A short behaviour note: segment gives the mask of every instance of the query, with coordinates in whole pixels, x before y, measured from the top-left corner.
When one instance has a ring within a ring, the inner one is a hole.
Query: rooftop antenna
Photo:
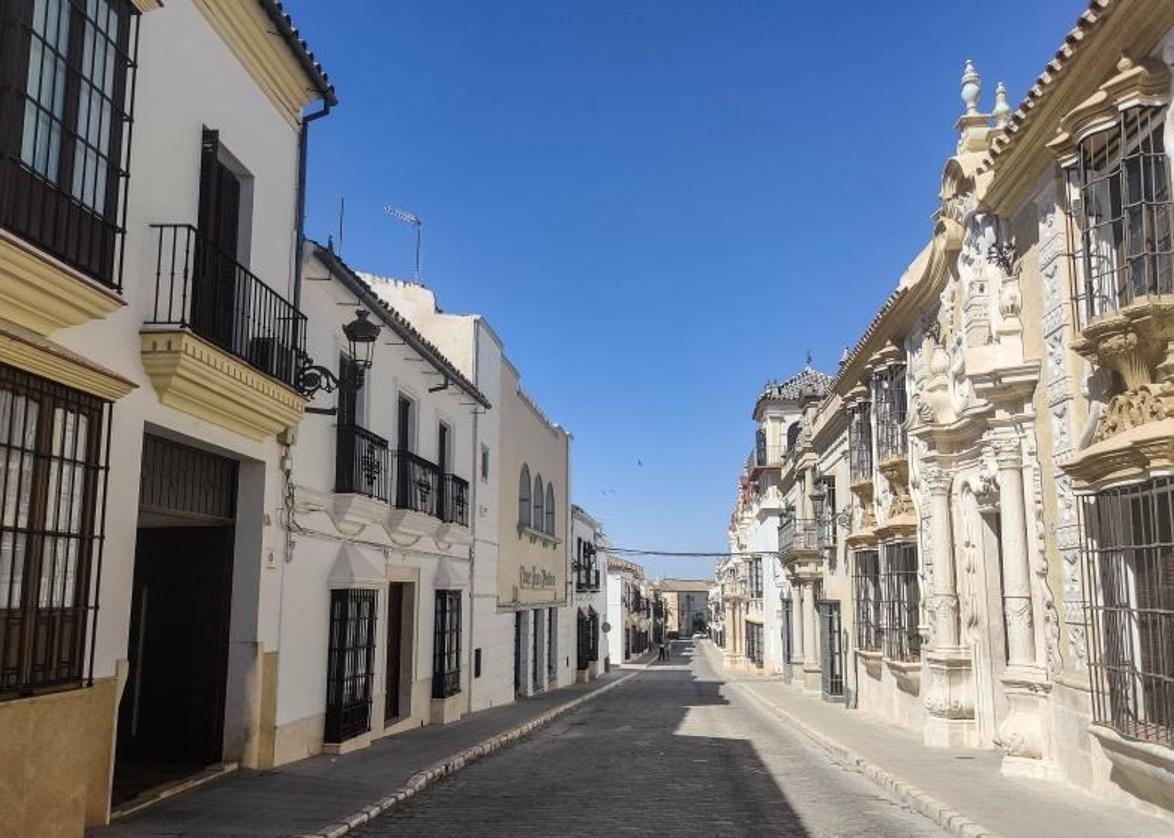
[[[421,253],[422,227],[422,220],[416,213],[387,205],[383,207],[383,211],[399,221],[413,227],[416,234],[414,280],[419,283],[420,277]]]
[[[343,254],[344,220],[345,214],[345,197],[340,195],[340,202],[338,224],[338,248],[337,253],[340,258]]]

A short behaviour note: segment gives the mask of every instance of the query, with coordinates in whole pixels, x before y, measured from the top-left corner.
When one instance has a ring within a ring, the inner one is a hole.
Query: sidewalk
[[[895,796],[903,799],[956,834],[1042,837],[1093,835],[1166,836],[1174,834],[1173,824],[1097,798],[1062,782],[1005,777],[999,772],[1001,753],[988,750],[937,749],[925,747],[917,733],[894,726],[865,712],[853,710],[798,691],[782,682],[753,676],[735,677],[723,672],[731,686],[751,696],[783,722],[803,732],[842,761],[852,764]]]
[[[88,833],[103,838],[122,836],[282,836],[337,833],[339,828],[356,814],[379,804],[411,785],[417,791],[440,775],[459,768],[477,755],[450,759],[480,745],[491,750],[503,745],[496,737],[518,734],[518,727],[541,722],[543,716],[618,685],[636,674],[615,669],[587,685],[572,685],[511,704],[485,710],[447,726],[428,726],[376,741],[371,747],[344,756],[322,755],[264,771],[239,770]]]

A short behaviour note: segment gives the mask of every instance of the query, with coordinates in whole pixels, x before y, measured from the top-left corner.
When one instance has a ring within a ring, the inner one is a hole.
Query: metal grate
[[[1079,225],[1082,273],[1074,293],[1077,321],[1081,327],[1100,316],[1131,304],[1145,295],[1174,293],[1174,210],[1169,187],[1168,164],[1163,143],[1165,108],[1135,107],[1122,111],[1115,125],[1081,140],[1078,159],[1068,170],[1069,183],[1080,199],[1073,215]]]
[[[871,402],[858,402],[849,409],[849,444],[850,478],[852,483],[872,480],[872,447]]]
[[[128,0],[0,0],[0,225],[105,285],[120,288],[131,119],[139,17]]]
[[[227,522],[235,519],[238,469],[236,461],[149,434],[144,437],[139,501],[141,511],[168,513]]]
[[[461,594],[459,590],[438,590],[436,592],[435,609],[432,698],[443,699],[460,692],[461,604]]]
[[[331,591],[326,713],[324,739],[337,744],[369,731],[374,667],[377,592],[373,590],[340,589]]]
[[[892,364],[877,371],[873,376],[874,402],[876,410],[877,458],[882,464],[887,460],[904,457],[907,451],[907,437],[905,427],[907,404],[905,374],[906,368],[904,364]]]
[[[881,581],[878,552],[874,550],[862,550],[854,552],[855,561],[853,577],[854,609],[857,648],[866,651],[879,651],[883,646]]]
[[[883,545],[884,564],[881,582],[881,600],[878,611],[883,622],[880,630],[884,644],[885,657],[892,660],[909,662],[920,659],[921,638],[919,628],[920,604],[917,552],[916,544],[910,542]]]
[[[44,690],[81,686],[86,668],[87,637],[92,637],[97,615],[109,440],[109,403],[52,382],[0,364],[0,697],[9,698]],[[92,678],[93,650],[91,645],[89,667]]]
[[[443,521],[468,527],[469,500],[469,482],[453,474],[442,475],[441,513],[440,517]]]
[[[783,659],[784,665],[789,665],[793,655],[793,639],[792,635],[794,614],[793,609],[793,599],[789,596],[783,596],[782,601],[782,624],[781,628]]]
[[[1094,721],[1108,726],[1125,736],[1174,748],[1174,480],[1164,477],[1141,484],[1112,489],[1081,500],[1087,605],[1091,623],[1090,666]]]

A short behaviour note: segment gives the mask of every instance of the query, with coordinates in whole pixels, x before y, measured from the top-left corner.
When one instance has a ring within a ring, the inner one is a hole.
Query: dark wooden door
[[[218,132],[206,129],[203,133],[197,227],[200,235],[197,251],[197,271],[192,280],[192,324],[194,329],[204,337],[239,355],[248,348],[236,345],[239,336],[243,338],[243,327],[247,313],[239,294],[238,262],[241,190],[240,179],[221,161]]]
[[[401,716],[400,687],[402,656],[402,628],[404,583],[390,583],[388,595],[387,638],[385,687],[385,722]]]
[[[177,527],[139,530],[136,549],[131,628],[128,650],[130,670],[120,709],[119,730],[119,757],[175,765],[203,766],[219,761],[222,756],[231,590],[233,527]]]

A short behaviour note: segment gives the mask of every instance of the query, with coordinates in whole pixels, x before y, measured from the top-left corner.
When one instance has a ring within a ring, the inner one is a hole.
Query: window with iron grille
[[[793,600],[789,595],[782,598],[782,623],[781,628],[783,659],[784,663],[790,663],[793,653],[793,639],[792,635],[793,625]]]
[[[762,558],[753,558],[748,560],[749,582],[749,597],[755,599],[760,599],[763,595]]]
[[[461,600],[460,590],[437,590],[436,595],[434,633],[433,688],[431,697],[442,699],[460,692]]]
[[[1094,720],[1130,738],[1174,747],[1174,479],[1164,477],[1141,484],[1112,489],[1081,499],[1087,604],[1092,632],[1089,654]]]
[[[763,626],[759,623],[746,621],[745,625],[746,629],[746,655],[749,660],[759,665],[763,664]]]
[[[99,399],[0,364],[0,699],[81,686],[85,677],[87,647],[91,642],[97,606],[97,577],[100,565],[109,433],[109,405]],[[89,645],[89,675],[92,679],[93,645]]]
[[[327,695],[324,737],[326,742],[341,743],[370,730],[370,713],[372,702],[376,629],[377,592],[373,590],[339,589],[331,591],[327,681]]]
[[[1079,225],[1082,275],[1078,278],[1074,296],[1080,326],[1101,315],[1129,305],[1144,295],[1174,293],[1174,214],[1169,185],[1168,163],[1163,144],[1165,108],[1141,106],[1123,110],[1114,125],[1081,140],[1077,160],[1066,169],[1073,194],[1080,196],[1074,217]]]
[[[917,548],[913,541],[883,545],[884,564],[881,584],[882,606],[880,610],[885,657],[897,661],[915,661],[920,659],[921,640],[919,631],[920,597],[918,574]]]
[[[904,456],[907,449],[907,443],[905,426],[907,406],[904,364],[892,364],[877,371],[873,377],[874,400],[876,411],[877,455],[880,462]]]
[[[816,524],[818,528],[818,546],[823,547],[830,547],[836,544],[838,534],[836,516],[837,512],[836,501],[836,489],[834,476],[829,475],[817,478],[816,487],[823,496],[817,500],[818,495],[812,499],[816,516]]]
[[[882,599],[879,555],[876,550],[863,550],[854,552],[855,560],[853,577],[854,609],[857,648],[864,651],[880,651],[882,647],[881,614]]]
[[[872,447],[871,402],[864,401],[853,404],[849,412],[849,444],[850,478],[853,483],[872,480]]]
[[[0,225],[107,286],[120,287],[120,253],[124,219],[126,166],[129,148],[130,102],[137,45],[138,15],[129,0],[0,0],[0,169]]]

